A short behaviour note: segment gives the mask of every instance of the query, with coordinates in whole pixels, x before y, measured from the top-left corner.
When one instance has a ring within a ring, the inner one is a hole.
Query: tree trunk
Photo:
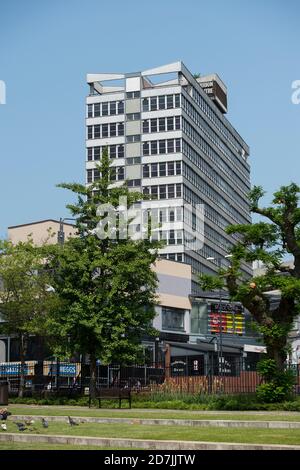
[[[96,382],[97,374],[96,357],[94,353],[90,354],[90,382],[89,387],[91,399],[96,397]]]
[[[26,364],[25,364],[26,344],[26,340],[24,334],[21,334],[20,337],[20,382],[19,386],[18,397],[23,397],[25,388],[25,368]]]

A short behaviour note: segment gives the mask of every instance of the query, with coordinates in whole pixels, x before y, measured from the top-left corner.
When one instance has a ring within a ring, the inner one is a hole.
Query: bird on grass
[[[1,423],[1,429],[5,431],[7,430],[7,426],[4,422],[2,425]]]
[[[25,424],[28,426],[29,426],[33,425],[35,421],[32,419],[28,420],[25,420]]]
[[[73,426],[79,425],[79,423],[78,423],[69,416],[68,415],[68,420],[70,425]]]
[[[22,432],[28,429],[25,425],[24,423],[20,422],[14,422],[18,428],[19,431]]]
[[[48,428],[49,426],[49,425],[48,421],[44,418],[42,418],[42,425],[44,428]]]

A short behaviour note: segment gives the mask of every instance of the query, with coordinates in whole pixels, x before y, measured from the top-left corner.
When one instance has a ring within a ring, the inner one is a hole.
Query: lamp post
[[[221,378],[222,378],[223,374],[223,331],[222,310],[222,290],[220,286],[219,291],[219,306],[218,311],[219,315],[219,332],[218,353],[218,371]],[[219,270],[221,270],[223,257],[222,259],[222,257],[214,258],[216,257],[207,257],[206,259],[210,261],[217,261]],[[233,255],[229,254],[224,256],[226,259],[233,257],[231,256]]]
[[[66,220],[70,221],[74,221],[77,219],[73,218],[60,218],[59,223],[59,230],[57,234],[57,242],[62,245],[63,245],[65,240],[64,225],[63,225]]]

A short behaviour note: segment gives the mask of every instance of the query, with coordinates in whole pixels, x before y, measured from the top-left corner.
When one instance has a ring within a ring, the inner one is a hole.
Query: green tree
[[[3,334],[12,335],[18,338],[19,342],[19,350],[21,367],[20,376],[19,397],[23,396],[25,385],[25,359],[30,335],[43,335],[47,332],[44,328],[46,316],[56,302],[56,297],[49,284],[49,274],[44,269],[45,261],[42,255],[40,248],[35,247],[30,239],[26,242],[21,242],[15,245],[9,241],[0,241],[0,312],[2,321],[1,326],[1,331]]]
[[[101,178],[88,187],[78,184],[62,184],[58,186],[71,190],[78,196],[77,202],[67,206],[76,220],[78,236],[69,240],[62,246],[51,247],[52,255],[48,252],[49,266],[54,272],[53,285],[61,300],[61,305],[53,313],[48,326],[58,342],[56,352],[63,354],[74,352],[89,355],[90,363],[90,394],[94,396],[96,380],[96,360],[100,359],[104,363],[116,362],[124,364],[135,361],[141,352],[141,338],[143,334],[153,333],[152,320],[155,315],[155,309],[157,278],[151,267],[157,257],[158,244],[147,239],[135,240],[122,238],[120,224],[115,227],[105,222],[106,211],[99,215],[98,206],[105,204],[114,209],[119,223],[118,212],[121,196],[127,198],[126,208],[142,199],[142,194],[128,190],[126,183],[118,187],[111,181],[114,169],[110,166],[107,150],[104,150],[99,168]],[[100,238],[97,229],[99,222],[107,229],[112,228],[111,238]]]
[[[239,239],[232,250],[232,262],[230,268],[221,270],[218,277],[200,276],[200,283],[204,289],[210,289],[218,287],[226,287],[232,300],[239,301],[251,313],[259,331],[267,348],[267,359],[261,362],[260,370],[267,383],[260,387],[260,396],[274,401],[284,399],[290,391],[293,383],[290,375],[285,370],[288,348],[288,336],[295,318],[299,315],[300,285],[300,217],[299,199],[300,187],[292,182],[289,186],[282,186],[274,195],[271,205],[267,207],[260,207],[259,202],[265,193],[261,187],[254,187],[249,195],[252,212],[263,217],[262,221],[245,225],[230,225],[226,231],[230,234],[238,234]],[[242,263],[251,263],[257,260],[263,261],[266,271],[264,275],[248,278],[243,275],[240,268]],[[286,256],[293,257],[294,267],[285,266],[283,261]],[[277,291],[280,298],[277,305],[272,304],[272,291]]]

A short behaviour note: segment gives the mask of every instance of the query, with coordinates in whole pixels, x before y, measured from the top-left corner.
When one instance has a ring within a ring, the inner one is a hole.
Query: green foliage
[[[103,153],[99,170],[102,178],[87,188],[77,184],[63,184],[59,186],[72,190],[78,197],[77,203],[68,206],[76,220],[79,237],[71,238],[62,246],[53,246],[47,251],[48,266],[54,274],[53,285],[61,301],[60,306],[53,311],[47,325],[53,336],[53,346],[56,354],[66,355],[73,353],[88,354],[95,362],[97,357],[104,363],[130,363],[138,360],[141,350],[140,340],[142,335],[154,333],[151,325],[155,312],[157,278],[151,267],[156,260],[158,244],[145,239],[138,240],[124,239],[120,236],[120,226],[115,226],[115,238],[98,238],[96,231],[98,224],[104,220],[106,215],[99,214],[98,210],[99,204],[106,204],[116,209],[120,206],[119,197],[126,197],[128,209],[135,201],[140,201],[142,197],[140,193],[129,191],[126,185],[116,187],[111,184],[111,167],[106,149]]]
[[[215,287],[225,279],[227,288],[232,300],[241,302],[251,314],[267,348],[267,356],[270,362],[261,366],[268,384],[263,384],[258,391],[260,398],[270,401],[285,399],[290,393],[292,385],[288,375],[283,372],[287,353],[287,339],[295,318],[300,314],[300,211],[299,205],[300,185],[292,184],[280,187],[279,191],[275,192],[271,207],[259,207],[260,200],[265,194],[261,187],[255,186],[251,191],[249,195],[251,210],[265,219],[255,223],[232,225],[226,228],[226,233],[238,235],[238,240],[232,250],[231,266],[214,278],[199,278],[203,289],[210,290]],[[257,260],[262,261],[266,271],[260,276],[250,278],[240,271],[244,263],[251,263]],[[294,257],[294,267],[284,266],[283,261],[287,253]],[[271,300],[273,290],[280,296],[277,307],[272,306]]]

